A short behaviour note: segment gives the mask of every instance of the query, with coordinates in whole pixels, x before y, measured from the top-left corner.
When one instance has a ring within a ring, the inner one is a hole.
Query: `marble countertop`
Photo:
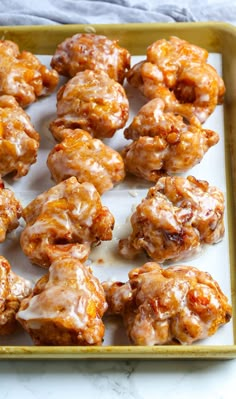
[[[220,360],[214,361],[206,360],[167,360],[143,361],[139,360],[125,361],[112,361],[108,360],[102,361],[59,360],[29,361],[7,361],[0,361],[0,399],[7,399],[19,398],[26,399],[43,399],[82,398],[105,399],[156,399],[160,398],[199,399],[211,399],[235,398],[236,378],[236,360]]]

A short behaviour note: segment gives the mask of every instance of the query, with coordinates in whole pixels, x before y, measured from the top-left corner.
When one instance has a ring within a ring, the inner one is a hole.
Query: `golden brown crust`
[[[108,304],[108,312],[111,314],[122,315],[127,333],[132,342],[138,345],[159,345],[175,343],[190,344],[198,340],[206,338],[216,333],[219,327],[231,320],[232,309],[216,281],[207,273],[190,266],[177,266],[164,269],[154,262],[149,262],[129,273],[129,281],[125,283],[103,283]]]

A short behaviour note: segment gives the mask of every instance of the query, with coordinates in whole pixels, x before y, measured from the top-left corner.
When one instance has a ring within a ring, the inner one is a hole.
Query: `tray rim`
[[[203,359],[229,359],[236,358],[236,344],[230,345],[195,345],[185,346],[181,345],[159,346],[148,347],[148,346],[77,346],[56,346],[52,347],[46,346],[0,346],[0,360],[5,359],[109,359],[168,359]],[[1,26],[0,30],[2,37],[9,33],[23,34],[32,33],[42,33],[47,30],[55,33],[62,32],[66,35],[72,34],[75,31],[90,31],[94,28],[96,32],[103,31],[112,31],[116,36],[123,30],[128,32],[141,31],[145,30],[147,32],[155,30],[163,32],[168,32],[172,30],[177,33],[190,31],[195,32],[199,32],[203,30],[209,30],[224,36],[225,34],[230,35],[236,40],[236,27],[224,22],[215,22],[212,21],[208,22],[158,23],[144,23],[112,24],[79,24],[57,25],[39,25]],[[236,277],[231,268],[231,296],[235,296]],[[236,323],[236,309],[234,309],[233,323],[234,335],[235,337]],[[225,167],[229,167],[227,159]],[[229,203],[234,202],[229,195],[230,198]]]
[[[91,33],[92,27],[105,29],[111,29],[114,31],[118,31],[125,28],[130,31],[138,29],[152,30],[154,26],[154,28],[167,30],[171,29],[178,30],[185,30],[190,28],[194,30],[197,30],[205,28],[210,28],[215,30],[230,31],[236,33],[236,26],[224,21],[201,21],[197,22],[172,22],[168,23],[164,22],[151,22],[117,23],[113,23],[111,24],[107,23],[95,24],[91,23],[83,24],[65,24],[47,25],[49,24],[41,25],[0,25],[0,31],[43,31],[47,30],[54,31],[67,31],[77,29],[77,28],[81,31],[83,27],[88,27]]]
[[[112,35],[113,33],[117,39],[117,34],[121,35],[123,32],[127,32],[131,33],[144,31],[149,33],[154,31],[154,29],[158,31],[168,32],[171,30],[178,32],[181,38],[181,32],[185,33],[188,31],[192,32],[194,35],[199,32],[204,31],[212,35],[214,33],[220,35],[217,39],[220,43],[220,36],[227,34],[235,36],[236,34],[236,26],[226,22],[220,21],[209,21],[205,22],[190,22],[158,23],[154,22],[136,23],[92,24],[87,24],[45,25],[8,25],[0,26],[0,32],[2,35],[0,39],[8,39],[7,34],[18,34],[22,40],[23,35],[27,33],[31,33],[27,38],[26,43],[31,43],[31,40],[34,40],[34,33],[36,36],[44,33],[50,34],[50,38],[53,38],[53,35],[63,33],[67,36],[76,32],[77,31],[90,33],[95,32],[99,34],[108,32]],[[213,39],[213,41],[210,45],[217,48],[217,44],[211,36],[210,42]],[[221,42],[218,47],[224,48]],[[121,45],[122,45],[122,39],[118,38]],[[198,41],[198,36],[195,36],[195,40]]]
[[[203,359],[232,359],[236,357],[236,345],[218,345],[220,346],[198,345],[185,346],[177,345],[171,345],[169,346],[90,346],[67,346],[69,347],[61,346],[6,346],[0,347],[0,360],[5,359],[68,359],[134,359],[134,358],[151,360],[154,359]]]

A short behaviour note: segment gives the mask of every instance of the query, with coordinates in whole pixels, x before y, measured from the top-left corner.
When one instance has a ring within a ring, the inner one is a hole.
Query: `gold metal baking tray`
[[[227,235],[228,239],[231,295],[230,300],[233,306],[233,317],[231,322],[232,330],[232,343],[224,342],[219,344],[199,344],[187,346],[176,345],[147,347],[141,346],[127,346],[73,347],[20,346],[19,344],[0,346],[0,359],[27,358],[31,359],[82,358],[100,359],[123,358],[138,358],[147,359],[162,358],[166,359],[175,358],[236,358],[236,304],[235,291],[236,287],[235,252],[234,239],[236,231],[236,202],[236,102],[236,28],[225,23],[209,23],[141,24],[85,25],[35,26],[0,27],[0,38],[14,41],[19,44],[20,48],[41,55],[49,55],[53,54],[58,43],[76,33],[83,32],[92,32],[105,35],[110,38],[119,39],[120,45],[125,47],[134,55],[144,55],[148,45],[160,38],[168,38],[172,35],[185,39],[208,50],[209,52],[221,54],[222,60],[223,79],[226,85],[226,93],[223,118],[224,130],[224,148],[226,177],[227,203],[227,221],[228,228]],[[0,345],[2,340],[0,336]],[[220,267],[224,267],[223,263]]]

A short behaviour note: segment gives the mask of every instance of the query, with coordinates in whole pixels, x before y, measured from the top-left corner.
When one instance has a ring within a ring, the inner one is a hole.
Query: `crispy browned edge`
[[[127,48],[133,55],[144,54],[147,45],[160,38],[168,38],[172,34],[203,47],[211,52],[218,52],[222,54],[223,64],[223,76],[226,86],[224,121],[225,129],[225,145],[227,180],[229,236],[232,298],[233,313],[234,345],[218,346],[193,345],[189,346],[163,346],[147,347],[129,346],[73,347],[47,347],[25,346],[0,346],[0,359],[55,359],[60,358],[109,359],[136,358],[149,359],[160,358],[169,359],[173,358],[180,359],[186,358],[197,359],[228,359],[236,357],[236,323],[235,288],[236,284],[235,273],[235,248],[234,244],[235,230],[235,202],[236,154],[236,28],[228,24],[222,23],[209,22],[205,23],[175,23],[171,24],[147,23],[92,25],[20,26],[0,26],[0,38],[14,41],[19,44],[21,50],[25,49],[36,54],[53,54],[57,44],[67,37],[80,32],[89,32],[106,35],[111,38],[118,39],[121,45]]]

